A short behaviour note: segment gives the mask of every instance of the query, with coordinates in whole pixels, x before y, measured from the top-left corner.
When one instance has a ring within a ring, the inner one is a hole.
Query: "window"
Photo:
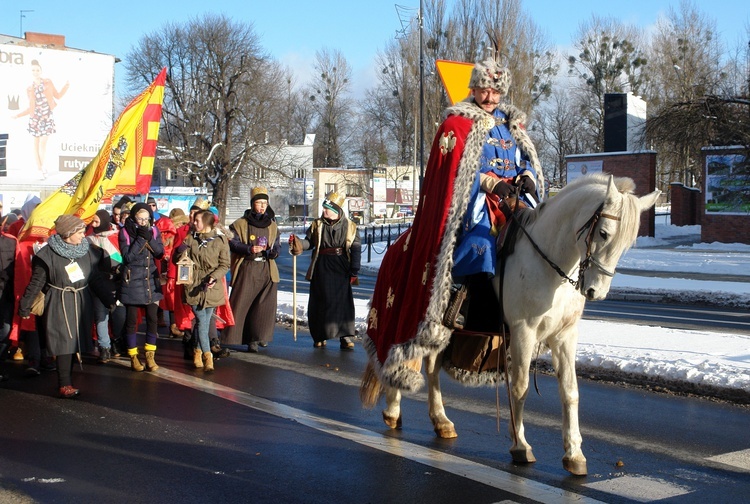
[[[265,167],[257,165],[253,165],[253,178],[257,180],[260,180],[265,179]]]
[[[241,195],[241,189],[242,185],[239,179],[229,179],[228,184],[229,194],[230,198],[234,198],[239,199]]]
[[[337,184],[333,183],[326,183],[325,186],[325,194],[327,195],[331,193],[337,191]]]
[[[360,197],[361,195],[361,190],[359,185],[357,184],[347,184],[346,195],[349,197]]]
[[[301,179],[305,179],[305,169],[301,168],[294,171],[294,178]]]
[[[7,177],[7,162],[6,160],[7,150],[8,134],[0,134],[0,177]]]

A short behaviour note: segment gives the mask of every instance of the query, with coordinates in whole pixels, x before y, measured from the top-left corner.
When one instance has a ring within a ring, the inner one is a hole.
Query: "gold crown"
[[[194,202],[192,206],[198,208],[202,210],[208,210],[210,205],[209,202],[201,197],[198,197]]]
[[[326,201],[332,203],[340,208],[343,208],[345,199],[345,195],[339,193],[335,191],[332,192],[327,195]]]
[[[263,198],[268,199],[268,193],[267,189],[263,186],[258,186],[251,189],[251,201],[252,201],[258,198]]]

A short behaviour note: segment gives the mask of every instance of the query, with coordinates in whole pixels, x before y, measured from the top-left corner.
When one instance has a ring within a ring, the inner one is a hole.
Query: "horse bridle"
[[[574,280],[567,275],[560,267],[551,260],[546,255],[533,240],[526,229],[515,215],[519,205],[516,204],[514,209],[512,209],[504,199],[503,201],[508,207],[513,220],[524,233],[536,251],[559,275],[570,283],[578,291],[583,295],[584,275],[591,265],[597,267],[605,276],[614,277],[615,270],[610,271],[593,256],[591,250],[594,229],[601,218],[606,218],[617,221],[621,221],[620,217],[602,212],[604,205],[603,201],[594,213],[576,233],[576,241],[579,241],[584,232],[588,230],[585,241],[586,245],[586,257],[579,262],[578,271],[578,279]]]

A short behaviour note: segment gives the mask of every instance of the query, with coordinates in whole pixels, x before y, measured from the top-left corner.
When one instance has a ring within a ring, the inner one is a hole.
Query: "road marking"
[[[691,493],[692,489],[669,483],[659,479],[642,476],[624,475],[617,476],[619,477],[588,483],[583,483],[583,486],[604,492],[632,499],[641,502],[649,502],[657,500],[667,499],[686,494]]]
[[[604,316],[608,315],[619,316],[634,316],[643,319],[662,319],[671,321],[688,322],[694,322],[698,323],[705,322],[705,318],[702,319],[684,316],[660,315],[621,311],[617,311],[602,309],[592,310],[582,317],[586,319],[596,318],[593,316]],[[747,321],[739,320],[740,321],[729,320],[722,318],[710,319],[711,322],[718,322],[729,325],[736,326],[739,328],[746,328],[748,324]]]
[[[743,450],[709,457],[706,460],[712,461],[748,471],[750,470],[750,449]]]
[[[574,502],[595,504],[601,502],[578,494],[515,475],[465,459],[405,441],[392,438],[346,423],[318,416],[302,410],[261,398],[239,390],[161,367],[154,374],[163,379],[213,395],[220,398],[282,418],[292,420],[308,427],[358,443],[362,445],[448,472],[526,498],[542,502]]]

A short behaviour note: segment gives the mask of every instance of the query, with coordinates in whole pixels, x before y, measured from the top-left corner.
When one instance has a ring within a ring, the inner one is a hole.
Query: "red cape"
[[[420,384],[404,384],[404,361],[424,357],[432,343],[424,339],[416,343],[417,333],[425,331],[436,333],[435,345],[442,345],[442,340],[450,338],[450,331],[441,325],[442,314],[449,299],[436,303],[444,305],[442,309],[431,307],[435,277],[447,253],[451,256],[455,239],[442,250],[449,213],[462,205],[454,202],[454,187],[467,140],[474,121],[462,116],[449,116],[440,127],[433,142],[417,213],[412,227],[389,248],[381,264],[369,312],[366,345],[371,356],[376,353],[381,379],[400,388],[413,389]],[[462,166],[462,173],[466,172],[461,185],[466,185],[466,176],[472,183],[476,166],[471,166],[465,171]],[[450,274],[451,261],[443,265],[440,275],[444,277],[446,266]],[[482,132],[482,142],[486,133]]]

